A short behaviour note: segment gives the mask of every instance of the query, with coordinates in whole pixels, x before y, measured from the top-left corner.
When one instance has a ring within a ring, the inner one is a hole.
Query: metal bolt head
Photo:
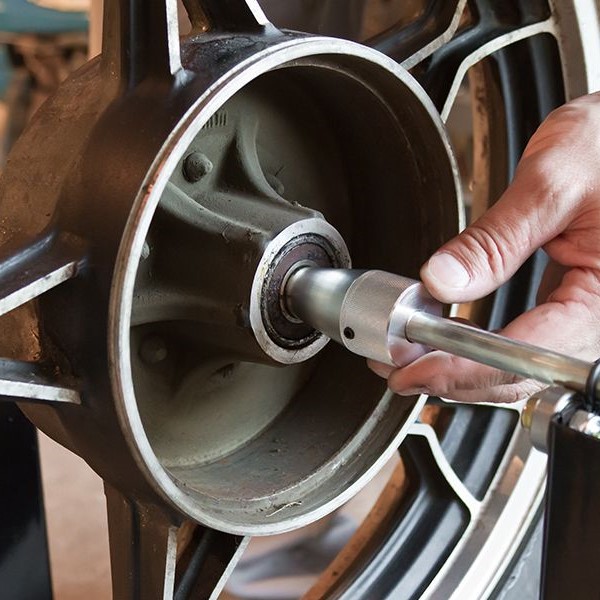
[[[183,174],[186,180],[191,183],[194,183],[199,181],[213,170],[213,164],[207,156],[199,152],[193,152],[184,159],[183,166]]]
[[[149,365],[155,365],[163,361],[167,358],[168,352],[164,339],[155,335],[151,335],[144,339],[141,344],[139,351],[139,355],[143,362]]]

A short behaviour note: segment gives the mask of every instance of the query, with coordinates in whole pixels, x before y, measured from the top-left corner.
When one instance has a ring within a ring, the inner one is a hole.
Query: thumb
[[[499,200],[481,218],[439,249],[421,269],[422,281],[433,296],[444,303],[467,302],[480,298],[490,293],[510,278],[533,252],[558,234],[566,225],[566,200],[562,194],[554,191],[555,187],[534,168],[526,169],[523,160],[514,181]]]

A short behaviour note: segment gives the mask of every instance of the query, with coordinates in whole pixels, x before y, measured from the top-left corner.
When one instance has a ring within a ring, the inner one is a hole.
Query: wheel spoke
[[[53,368],[34,363],[22,361],[0,359],[0,400],[14,401],[16,399],[34,402],[51,402],[71,404],[80,404],[80,396],[78,391],[72,387],[65,387],[60,380],[56,380]]]
[[[149,76],[160,77],[170,77],[182,70],[177,0],[158,0],[148,3],[141,0],[126,3],[119,0],[105,0],[102,48],[102,61],[105,71],[113,80],[129,88],[133,87]],[[195,32],[209,30],[246,31],[261,30],[270,24],[257,0],[185,0],[184,4]]]
[[[254,30],[261,29],[270,23],[257,0],[230,0],[226,1],[220,0],[182,0],[187,11],[194,30],[217,29],[224,29],[229,31]]]
[[[442,451],[445,458],[464,485],[476,499],[483,500],[495,475],[502,462],[509,447],[519,420],[519,413],[513,406],[508,409],[498,407],[494,405],[487,406],[439,401],[437,408],[443,412],[442,422],[434,421],[433,425]],[[432,405],[431,398],[428,406]]]
[[[480,510],[480,502],[474,497],[461,480],[450,464],[443,451],[439,440],[435,431],[431,426],[420,423],[412,424],[408,436],[415,436],[426,441],[428,446],[429,451],[444,478],[459,500],[468,508],[473,520]]]
[[[527,402],[524,400],[515,402],[510,403],[478,401],[476,406],[483,407],[487,407],[491,409],[503,409],[513,411],[519,414]],[[473,407],[473,403],[463,402],[444,398],[440,398],[441,403],[451,406],[463,406],[471,408]]]
[[[554,32],[554,22],[550,19],[543,22],[530,25],[497,36],[471,52],[463,56],[451,82],[447,79],[446,84],[450,83],[449,88],[439,87],[432,83],[436,77],[428,76],[429,86],[425,84],[441,112],[442,120],[447,120],[455,100],[461,84],[469,69],[477,63],[501,49],[518,42],[541,34]]]
[[[174,589],[178,527],[166,513],[159,509],[150,505],[140,505],[124,496],[109,485],[104,485],[107,502],[113,597],[125,600],[172,600]]]
[[[69,238],[65,236],[55,240],[44,240],[40,243],[0,260],[0,316],[36,298],[64,282],[76,276],[80,265],[84,258],[83,246],[80,240]]]
[[[181,69],[178,16],[176,0],[156,0],[150,3],[139,0],[124,3],[120,0],[105,0],[102,48],[102,63],[106,73],[113,79],[129,87],[133,87],[148,76],[171,76]]]
[[[178,579],[174,600],[208,599],[213,600],[217,599],[225,587],[233,570],[242,556],[250,541],[249,537],[242,538],[213,530],[197,527],[196,536],[196,543],[191,545],[189,553],[189,559],[181,575]]]
[[[422,58],[414,74],[427,91],[445,119],[447,118],[461,83],[468,69],[488,56],[507,46],[542,33],[554,33],[554,22],[548,10],[533,6],[528,8],[514,7],[510,8],[487,0],[473,0],[469,5],[469,13],[473,16],[472,20],[456,30],[451,38],[438,46],[425,63]],[[412,67],[418,63],[412,59],[404,65]]]
[[[444,458],[435,437],[435,432],[428,426],[416,425],[403,441],[400,452],[409,483],[404,485],[400,503],[392,503],[390,512],[385,516],[387,528],[372,537],[368,544],[359,554],[359,559],[346,566],[345,572],[332,582],[327,595],[347,598],[404,597],[407,589],[416,597],[425,589],[437,572],[436,560],[443,561],[452,553],[458,541],[474,520],[481,506],[465,488]]]
[[[401,63],[404,68],[411,69],[449,41],[457,31],[466,5],[466,0],[455,0],[451,3],[440,0],[432,3],[423,16],[408,25],[401,24],[386,31],[370,39],[367,43]]]
[[[484,502],[485,510],[484,516],[472,521],[470,534],[465,545],[457,547],[447,561],[450,569],[439,573],[429,588],[435,590],[435,597],[443,598],[468,596],[480,581],[489,581],[494,579],[493,571],[498,567],[487,559],[482,551],[482,546],[490,546],[494,556],[509,556],[513,554],[509,549],[515,542],[513,537],[516,531],[519,540],[527,532],[535,516],[535,511],[531,508],[539,506],[543,492],[544,455],[532,449],[527,433],[523,430],[517,430],[506,453],[510,460],[505,469],[497,470],[502,476]],[[531,484],[538,491],[532,500],[528,489]]]
[[[123,600],[212,600],[218,597],[250,540],[201,527],[182,528],[166,510],[149,504],[143,504],[126,497],[110,485],[105,483],[105,492],[107,501],[113,596]],[[178,553],[178,537],[187,530],[193,532],[185,548]]]
[[[541,10],[537,7],[508,7],[484,0],[456,0],[451,3],[433,0],[417,19],[408,24],[402,23],[370,39],[367,43],[398,61],[407,69],[415,69],[415,75],[425,88],[440,111],[444,120],[448,117],[459,88],[469,68],[493,53],[507,46],[542,33],[555,33],[555,24],[548,10]]]

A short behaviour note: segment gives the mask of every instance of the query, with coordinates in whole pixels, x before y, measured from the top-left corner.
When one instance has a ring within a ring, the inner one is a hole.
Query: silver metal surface
[[[569,421],[568,426],[573,429],[591,437],[600,438],[600,416],[596,414],[583,410],[577,410],[572,416]]]
[[[369,271],[355,281],[348,292],[340,318],[340,329],[344,334],[345,344],[348,349],[363,356],[368,356],[377,360],[398,366],[402,366],[411,362],[428,351],[427,347],[407,341],[404,334],[408,320],[417,311],[426,311],[430,313],[441,315],[443,306],[429,294],[423,285],[414,280],[380,271]],[[353,331],[351,339],[345,334]]]
[[[442,305],[431,297],[422,284],[414,280],[381,271],[374,271],[299,268],[290,277],[284,292],[290,312],[343,345],[355,354],[398,366],[408,363],[428,351],[426,347],[406,341],[404,335],[407,321],[415,311],[426,310],[440,315],[442,311]]]
[[[584,391],[587,378],[592,366],[589,362],[574,358],[549,350],[514,340],[461,323],[421,312],[415,312],[406,325],[405,335],[407,339],[508,372],[545,383],[560,385],[579,392]]]
[[[340,315],[343,309],[344,302],[349,289],[358,277],[362,275],[365,271],[346,269],[329,269],[297,268],[288,278],[282,291],[283,301],[291,314],[340,343],[344,343],[342,333],[340,329]]]
[[[403,366],[427,352],[427,348],[436,349],[527,378],[583,392],[592,365],[588,362],[482,330],[441,316],[443,306],[430,296],[422,284],[412,279],[379,271],[341,271],[304,268],[299,270],[290,277],[285,292],[289,309],[294,314],[341,343],[351,352],[395,366]]]
[[[548,434],[551,422],[559,415],[565,412],[577,398],[577,394],[574,392],[561,387],[552,387],[545,389],[530,397],[522,414],[521,420],[523,427],[529,431],[531,441],[534,447],[542,452],[547,453],[548,449]]]
[[[4,258],[0,256],[0,315],[3,315],[50,290],[64,282],[76,276],[79,267],[84,257],[83,243],[73,236],[61,236],[57,239],[43,239],[21,251]]]

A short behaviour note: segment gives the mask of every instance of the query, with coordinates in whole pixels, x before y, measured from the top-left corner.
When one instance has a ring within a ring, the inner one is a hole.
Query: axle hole
[[[349,327],[346,327],[343,332],[345,338],[352,340],[355,338],[355,333],[353,329]]]

